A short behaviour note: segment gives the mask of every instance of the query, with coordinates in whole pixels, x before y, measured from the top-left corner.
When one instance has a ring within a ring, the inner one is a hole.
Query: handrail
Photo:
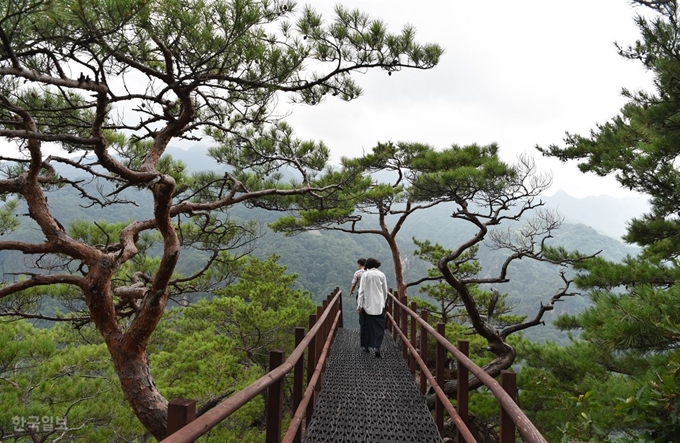
[[[340,321],[341,314],[339,311],[336,316],[329,335],[326,341],[313,375],[310,381],[303,397],[294,414],[288,429],[281,443],[289,443],[293,442],[305,416],[306,409],[314,393],[318,381],[320,381],[322,369],[325,363],[326,357],[328,355],[334,334],[333,331],[337,331],[337,326]]]
[[[206,433],[241,407],[288,374],[303,355],[310,343],[316,336],[319,331],[324,327],[329,316],[334,312],[335,316],[331,329],[328,333],[324,347],[324,351],[320,354],[316,368],[309,385],[312,385],[312,391],[316,386],[311,383],[316,383],[320,378],[320,373],[325,363],[321,357],[325,357],[338,325],[342,324],[341,291],[337,288],[332,294],[332,298],[327,304],[323,312],[301,342],[283,363],[248,386],[217,405],[204,414],[189,423],[164,439],[161,443],[189,443]],[[309,402],[307,398],[305,405]]]
[[[421,370],[421,374],[425,376],[435,391],[436,394],[453,420],[456,426],[460,431],[466,443],[477,443],[476,440],[449,400],[430,372],[426,364],[422,359],[417,357],[416,360]],[[403,342],[408,348],[412,355],[417,355],[417,350],[408,340],[406,336],[400,328],[396,326],[399,336],[400,336]],[[396,321],[392,315],[388,313],[387,317],[396,325]]]
[[[389,294],[393,302],[399,306],[399,309],[406,313],[414,319],[448,351],[452,353],[459,363],[465,367],[474,375],[492,392],[515,425],[516,425],[521,435],[525,438],[528,443],[548,443],[545,439],[515,402],[497,381],[478,366],[464,354],[449,342],[422,318],[400,301],[393,294]],[[390,320],[401,336],[404,344],[410,344],[395,319],[389,314]],[[411,349],[412,355],[416,356],[415,348]],[[431,385],[435,387],[436,381],[433,385],[430,379]],[[449,403],[447,398],[444,404]],[[425,374],[430,371],[424,371]]]

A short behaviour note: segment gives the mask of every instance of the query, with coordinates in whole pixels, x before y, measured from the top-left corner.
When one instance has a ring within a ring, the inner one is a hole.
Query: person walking
[[[357,291],[357,298],[358,296],[358,287],[361,277],[365,270],[366,258],[359,258],[357,261],[358,270],[354,273],[349,294],[351,297],[356,287]],[[364,321],[363,314],[359,312],[360,340],[360,347],[366,352],[368,352],[368,338],[366,329],[364,326]]]
[[[375,358],[381,358],[380,350],[384,335],[385,323],[385,315],[384,310],[388,292],[386,277],[384,273],[378,270],[381,264],[376,258],[368,258],[365,263],[365,269],[360,279],[357,301],[357,310],[360,316],[360,323],[365,331],[365,336],[361,332],[361,348],[366,352],[373,347]]]
[[[352,295],[356,287],[358,292],[358,285],[362,274],[363,274],[366,261],[367,260],[363,258],[359,258],[357,261],[358,268],[353,275],[349,294]]]

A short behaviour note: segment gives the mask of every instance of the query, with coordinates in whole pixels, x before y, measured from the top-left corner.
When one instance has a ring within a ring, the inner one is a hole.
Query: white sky
[[[607,194],[619,197],[633,195],[621,188],[613,178],[602,178],[581,173],[574,162],[563,164],[555,159],[542,158],[534,146],[562,145],[565,131],[587,135],[596,123],[604,123],[614,116],[625,102],[620,93],[622,87],[633,89],[651,89],[651,76],[637,63],[620,58],[614,46],[615,41],[625,46],[633,44],[640,34],[632,19],[636,11],[644,13],[645,8],[633,7],[627,0],[487,0],[482,2],[467,0],[342,0],[344,6],[360,9],[386,22],[392,32],[400,31],[407,22],[416,26],[418,42],[437,42],[446,49],[439,65],[430,71],[407,70],[388,76],[386,72],[376,71],[357,77],[365,95],[349,103],[330,99],[315,107],[297,106],[289,119],[299,137],[324,140],[336,158],[342,155],[353,157],[371,149],[377,142],[418,141],[442,148],[457,144],[498,142],[503,160],[514,162],[519,153],[529,153],[536,161],[540,171],[554,173],[554,183],[549,195],[561,188],[574,197]],[[312,3],[319,12],[331,11],[335,1],[317,0]]]

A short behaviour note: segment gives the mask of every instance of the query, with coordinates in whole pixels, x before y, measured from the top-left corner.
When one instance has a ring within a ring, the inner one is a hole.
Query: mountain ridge
[[[627,230],[627,225],[630,220],[643,214],[651,209],[649,203],[646,199],[630,197],[615,197],[607,195],[589,196],[580,198],[569,195],[567,191],[561,189],[551,196],[541,196],[547,207],[555,209],[570,223],[581,223],[592,228],[601,233],[620,240]]]
[[[553,195],[541,195],[540,199],[545,202],[545,206],[555,210],[570,223],[581,223],[594,229],[600,233],[621,241],[622,236],[626,233],[627,224],[632,218],[640,216],[649,210],[650,206],[647,200],[643,198],[625,197],[615,197],[604,194],[595,196],[575,197],[569,194],[568,190],[558,189]],[[226,167],[217,163],[207,155],[208,146],[203,144],[196,144],[187,149],[176,147],[169,147],[167,151],[172,157],[185,163],[190,171],[199,171]]]
[[[280,264],[286,266],[288,272],[297,274],[300,287],[310,292],[318,300],[340,285],[347,294],[357,257],[375,256],[384,263],[383,269],[387,276],[390,284],[394,284],[390,253],[384,241],[377,236],[356,235],[324,231],[302,234],[293,238],[267,230],[265,237],[259,240],[255,254],[262,259],[274,253],[280,256]],[[602,197],[579,199],[570,196],[565,192],[558,192],[555,196],[541,197],[546,207],[556,209],[565,216],[565,222],[550,241],[550,245],[558,245],[587,254],[600,253],[605,259],[617,261],[637,253],[635,248],[610,235],[601,234],[602,230],[614,231],[620,228],[627,220],[611,220],[616,210],[607,205],[626,202],[625,211],[639,210],[625,199]],[[415,247],[411,239],[429,240],[446,248],[453,248],[469,237],[471,227],[451,218],[451,208],[443,204],[415,214],[406,221],[398,238],[407,281],[414,281],[425,275],[430,265],[415,258],[413,254]],[[559,277],[559,269],[544,263],[521,261],[512,265],[510,277],[511,281],[498,287],[501,292],[506,293],[519,315],[534,315],[538,306],[550,298],[563,283]],[[122,197],[138,204],[123,211],[111,206],[93,212],[82,206],[81,196],[70,188],[53,191],[50,197],[50,204],[56,216],[66,226],[71,219],[119,221],[149,218],[152,205],[148,191],[129,188]],[[225,168],[206,155],[207,148],[200,146],[189,151],[176,148],[167,150],[173,157],[186,163],[189,171]],[[20,254],[0,250],[0,268],[5,276],[25,271]],[[241,220],[256,219],[266,224],[277,216],[265,211],[237,206],[229,210],[231,216]],[[503,253],[482,246],[479,254],[486,273],[494,275],[505,258]],[[576,313],[590,303],[587,297],[574,297],[545,316],[546,323],[562,312]],[[539,328],[526,335],[541,339],[565,340],[564,335],[557,334],[553,328]],[[23,226],[12,236],[32,236],[39,233],[28,224]],[[81,172],[66,166],[59,167],[67,177],[76,175]],[[354,302],[347,297],[345,301],[349,318],[355,311],[350,305]],[[418,288],[414,287],[410,295],[419,296]]]

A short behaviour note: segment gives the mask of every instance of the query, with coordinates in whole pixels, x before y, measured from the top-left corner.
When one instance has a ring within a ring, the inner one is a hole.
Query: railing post
[[[322,352],[325,341],[326,333],[326,324],[324,321],[321,325],[316,336],[316,341],[315,358],[314,365],[312,371],[313,372],[319,359]],[[317,306],[317,320],[321,318],[324,312],[325,308],[324,306]],[[321,377],[318,384],[315,389],[318,394],[321,388]]]
[[[416,319],[413,317],[411,317],[410,322],[410,342],[413,348],[416,349]],[[410,354],[410,370],[412,375],[415,375],[416,367],[417,364],[415,355]],[[416,302],[412,301],[410,307],[413,312],[415,312],[417,308]]]
[[[323,348],[323,343],[325,343],[325,339],[328,335],[329,323],[328,321],[324,321],[320,330],[321,336],[321,340],[317,341],[317,345],[318,347],[317,351],[317,355],[320,355]],[[321,316],[329,307],[328,296],[322,303],[322,309],[319,311],[317,308],[317,318],[320,318]]]
[[[301,402],[303,395],[304,373],[304,353],[301,358],[296,363],[294,367],[293,380],[292,408],[294,414],[297,410]],[[297,348],[304,338],[305,334],[305,330],[302,326],[295,329],[295,347]],[[296,443],[301,443],[301,430],[299,427],[298,430],[293,441]]]
[[[507,412],[501,406],[500,429],[500,443],[515,443],[515,425]],[[501,372],[501,385],[514,402],[516,399],[516,375],[513,371],[503,370]]]
[[[276,381],[268,388],[267,405],[267,420],[266,443],[280,443],[282,426],[283,398],[283,377],[280,380]],[[282,364],[284,360],[284,352],[281,350],[271,350],[269,360],[269,373]]]
[[[393,339],[396,343],[397,341],[398,334],[397,330],[399,329],[399,324],[401,316],[401,312],[400,314],[401,309],[398,303],[394,302],[394,311],[393,318],[394,320]],[[398,292],[394,292],[395,300],[399,302],[399,296]]]
[[[446,348],[437,340],[436,365],[436,382],[443,390],[444,380],[444,370],[446,355]],[[435,422],[439,430],[440,434],[442,434],[444,429],[443,430],[444,407],[441,401],[438,397],[436,397],[435,404]],[[437,332],[445,338],[445,323],[438,323],[437,328]]]
[[[338,287],[337,286],[334,293],[340,292],[340,295],[338,299],[338,308],[340,311],[339,325],[337,326],[340,328],[344,328],[343,317],[344,312],[343,307],[342,293]]]
[[[469,391],[468,368],[463,365],[460,361],[457,361],[457,412],[466,426],[469,424]],[[469,341],[465,340],[458,340],[458,348],[465,356],[469,356]],[[457,431],[457,442],[463,442],[464,440],[459,428]]]
[[[400,324],[401,322],[400,328],[405,336],[408,337],[408,315],[405,309],[401,309],[401,319]],[[408,361],[407,359],[408,355],[408,348],[405,342],[401,342],[402,350],[402,355],[404,359]],[[407,296],[403,294],[401,301],[404,307],[408,306]]]
[[[336,332],[333,328],[334,319],[335,319],[340,309],[337,303],[337,302],[330,306],[331,310],[331,316],[329,317],[328,326],[328,331],[329,335],[334,336]],[[341,316],[338,322],[338,327],[340,326],[341,318]],[[336,293],[337,292],[333,292],[332,295]]]
[[[308,351],[307,370],[307,383],[310,383],[312,377],[314,373],[316,364],[316,336],[311,337],[307,351]],[[314,410],[315,404],[315,396],[313,395],[309,402],[307,406],[306,415],[306,424],[309,425]],[[317,316],[313,314],[309,316],[309,331],[313,328],[316,323]]]
[[[393,302],[392,298],[388,296],[386,304],[386,310],[385,308],[386,314],[386,320],[387,318],[387,314],[393,315],[392,314]],[[386,329],[390,332],[394,331],[393,330],[393,326],[391,322],[387,321],[386,324]]]
[[[427,331],[423,325],[421,325],[420,332],[420,355],[426,366],[427,366],[427,352],[428,338]],[[420,389],[423,396],[426,392],[427,386],[427,377],[421,373],[420,376]],[[428,316],[428,311],[422,309],[420,315],[423,320],[427,322]]]
[[[167,424],[166,437],[169,436],[194,420],[196,416],[196,401],[188,399],[176,399],[168,402],[168,409]]]

